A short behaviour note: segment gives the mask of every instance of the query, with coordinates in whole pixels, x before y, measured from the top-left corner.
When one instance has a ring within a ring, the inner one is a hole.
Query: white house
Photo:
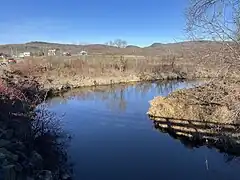
[[[87,55],[87,52],[86,51],[82,51],[81,50],[80,55]]]
[[[32,56],[32,53],[30,52],[21,52],[23,53],[19,53],[18,56],[20,58],[28,57]]]
[[[48,56],[55,56],[59,53],[59,49],[49,49],[48,52]]]
[[[19,53],[18,57],[20,58],[24,58],[24,53]]]
[[[31,52],[23,52],[24,57],[29,57],[33,54]]]

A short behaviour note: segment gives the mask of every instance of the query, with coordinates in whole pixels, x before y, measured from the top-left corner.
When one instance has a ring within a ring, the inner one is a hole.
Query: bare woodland
[[[195,40],[202,39],[207,39],[215,41],[222,43],[223,47],[219,50],[219,54],[222,54],[222,59],[219,59],[219,63],[223,62],[226,73],[234,67],[237,71],[239,67],[240,57],[240,46],[239,42],[240,38],[240,0],[191,0],[189,7],[187,10],[187,31],[191,39]]]

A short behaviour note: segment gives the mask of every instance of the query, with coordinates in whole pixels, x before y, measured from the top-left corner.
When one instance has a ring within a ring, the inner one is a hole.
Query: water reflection
[[[40,104],[35,110],[36,114],[35,118],[31,121],[32,129],[31,141],[31,145],[40,155],[43,159],[42,163],[42,167],[46,170],[50,170],[53,174],[53,179],[59,180],[60,179],[70,180],[73,172],[72,173],[73,166],[69,160],[69,156],[67,151],[71,140],[71,137],[69,133],[65,131],[61,125],[60,118],[55,113],[51,112],[46,109],[44,104]]]
[[[163,81],[149,82],[129,84],[123,84],[108,86],[91,87],[76,89],[60,95],[59,97],[55,97],[48,101],[49,106],[53,106],[59,104],[66,104],[70,100],[77,100],[81,101],[90,100],[100,100],[104,103],[106,107],[112,110],[117,111],[123,112],[127,110],[128,105],[127,103],[130,97],[133,93],[138,94],[142,97],[146,96],[150,90],[154,90],[160,95],[166,96],[175,89],[187,88],[193,86],[193,83],[196,84],[198,83],[191,81],[188,82],[180,81]]]
[[[180,141],[184,146],[185,147],[189,149],[199,148],[203,146],[205,146],[209,148],[210,149],[216,149],[218,152],[223,154],[224,160],[227,164],[228,163],[232,161],[240,161],[240,144],[236,142],[239,138],[237,140],[229,139],[229,141],[221,141],[224,139],[212,140],[213,139],[200,138],[196,136],[194,136],[194,132],[190,138],[189,136],[177,134],[180,132],[176,130],[174,130],[170,127],[169,126],[167,127],[161,123],[156,121],[153,121],[154,125],[154,128],[162,133],[166,133],[174,139]],[[223,137],[221,138],[225,138],[227,137]]]
[[[137,83],[130,85],[121,85],[84,88],[65,93],[60,97],[54,98],[48,102],[49,108],[58,114],[66,113],[62,120],[65,129],[73,134],[69,151],[68,152],[74,162],[74,173],[75,179],[88,180],[102,179],[109,180],[136,179],[141,180],[152,179],[150,180],[167,179],[192,179],[197,180],[208,179],[206,180],[218,179],[231,180],[239,178],[239,165],[232,165],[237,156],[229,153],[221,154],[216,152],[214,147],[208,144],[181,138],[168,132],[169,134],[163,133],[164,129],[159,131],[153,127],[153,122],[149,120],[146,114],[149,107],[148,101],[159,95],[165,96],[175,90],[193,86],[194,82],[168,81],[170,82]],[[172,137],[180,139],[180,141],[175,141]],[[211,149],[206,148],[207,144]],[[227,165],[231,162],[231,166]]]

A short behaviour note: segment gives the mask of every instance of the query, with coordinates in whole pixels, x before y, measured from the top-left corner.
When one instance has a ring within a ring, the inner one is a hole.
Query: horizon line
[[[52,44],[67,45],[83,46],[94,45],[103,45],[110,46],[112,45],[108,45],[104,43],[74,43],[64,42],[66,43],[59,41],[42,41],[37,40],[33,41],[29,41],[20,43],[8,43],[0,44],[1,46],[6,45],[19,45],[23,44],[38,43]],[[147,47],[152,46],[152,45],[157,44],[167,45],[168,44],[174,44],[186,42],[220,42],[222,41],[206,40],[202,40],[198,39],[200,40],[184,40],[180,41],[164,42],[157,42],[157,41],[150,44],[146,46],[142,46],[135,44],[127,44],[126,48],[128,46]]]

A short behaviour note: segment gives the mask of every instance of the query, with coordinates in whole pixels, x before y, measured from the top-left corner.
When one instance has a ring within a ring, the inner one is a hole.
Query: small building
[[[19,53],[18,56],[20,58],[28,57],[33,56],[33,53],[29,52],[21,52],[23,53]]]
[[[28,57],[32,56],[32,53],[30,52],[23,52],[24,57]]]
[[[24,53],[19,53],[18,57],[20,58],[24,58]]]
[[[48,52],[48,56],[54,56],[59,55],[60,51],[59,49],[49,49]]]
[[[85,51],[81,51],[79,54],[84,56],[89,54]]]
[[[63,52],[63,56],[71,56],[71,53],[69,52]]]

